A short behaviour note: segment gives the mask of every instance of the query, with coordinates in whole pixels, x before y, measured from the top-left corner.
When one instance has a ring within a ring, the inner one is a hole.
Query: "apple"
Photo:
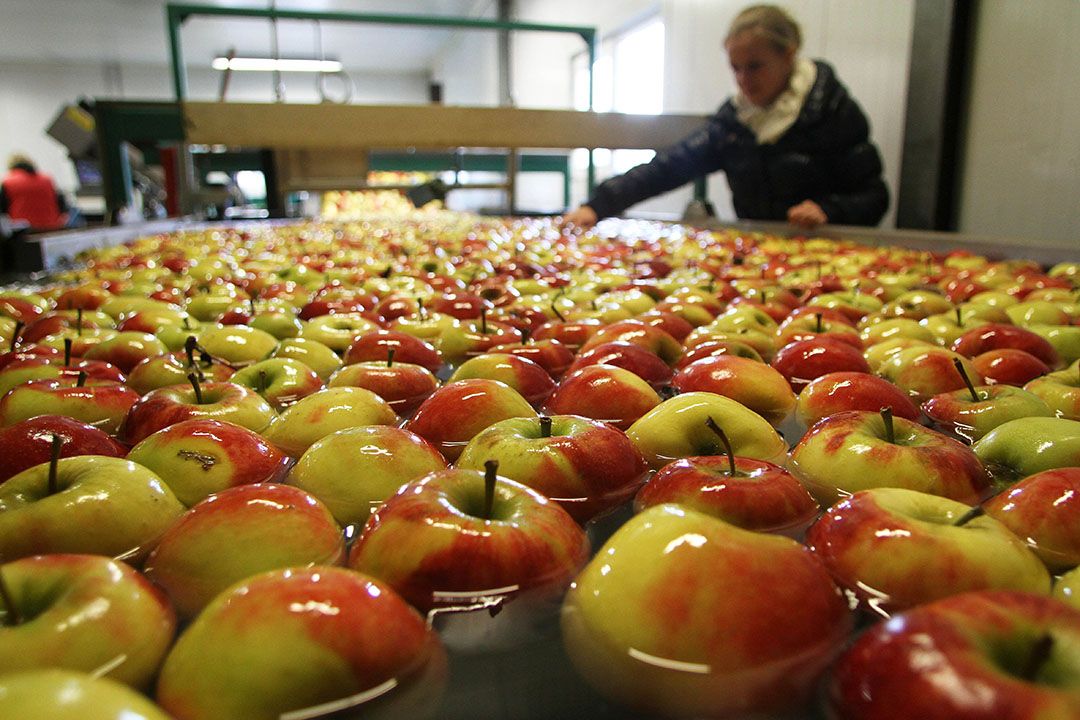
[[[923,341],[929,343],[936,343],[936,336],[917,320],[910,318],[899,317],[895,318],[886,318],[865,326],[860,332],[860,337],[866,347],[892,339],[907,338]]]
[[[255,363],[239,370],[230,378],[230,382],[252,389],[266,400],[275,410],[279,412],[323,388],[323,382],[312,369],[298,360],[287,358],[269,358]]]
[[[247,365],[265,359],[277,348],[278,341],[272,334],[244,325],[215,325],[201,331],[198,336],[199,347],[215,359],[237,367]]]
[[[842,588],[865,610],[885,616],[941,598],[973,590],[1006,589],[1049,594],[1051,578],[1041,561],[1005,525],[986,515],[971,517],[969,505],[939,496],[897,487],[880,487],[855,493],[830,507],[807,532],[806,544],[819,556]]]
[[[157,588],[129,565],[98,555],[72,554],[49,554],[23,558],[0,566],[0,572],[10,606],[2,607],[5,622],[0,627],[0,674],[48,668],[62,668],[104,675],[137,688],[145,688],[154,677],[176,633],[176,616],[168,601]]]
[[[706,513],[747,530],[779,533],[793,537],[799,536],[818,515],[820,508],[805,488],[786,470],[772,463],[734,456],[726,435],[714,422],[710,427],[725,446],[725,456],[718,455],[683,458],[665,466],[636,494],[634,506],[637,513],[651,506],[673,503]]]
[[[868,346],[862,353],[872,372],[877,373],[886,360],[895,354],[909,348],[920,347],[925,349],[935,347],[932,343],[914,339],[901,337],[888,340]]]
[[[588,559],[589,545],[584,532],[560,506],[529,487],[496,475],[497,463],[489,463],[486,472],[458,469],[436,472],[401,487],[390,499],[373,512],[349,557],[349,566],[386,582],[421,612],[469,608],[486,609],[516,602],[558,601],[569,584]]]
[[[800,393],[797,400],[796,413],[799,419],[807,428],[824,418],[837,413],[856,410],[877,411],[884,407],[890,408],[894,416],[917,422],[921,419],[919,410],[906,394],[891,383],[874,375],[858,372],[837,372],[824,375],[812,381]]]
[[[443,360],[434,346],[419,338],[400,331],[376,330],[357,337],[344,353],[344,364],[349,365],[364,361],[385,361],[390,351],[394,350],[394,357],[397,362],[420,365],[434,374],[439,373],[443,365]]]
[[[190,507],[212,494],[239,485],[278,481],[284,476],[290,459],[253,431],[235,424],[207,418],[198,418],[172,424],[149,435],[133,447],[126,458],[155,472],[185,506]]]
[[[602,328],[586,341],[580,350],[584,353],[597,346],[611,342],[626,342],[640,347],[654,354],[670,366],[675,364],[683,354],[683,349],[679,341],[662,329],[641,320],[629,319],[610,324]]]
[[[759,362],[764,362],[762,356],[752,347],[745,343],[734,341],[711,340],[700,343],[685,353],[676,365],[675,370],[677,371],[696,361],[715,356],[728,355],[750,359]]]
[[[1056,417],[1035,417],[1011,420],[995,428],[973,446],[974,451],[982,461],[992,468],[995,474],[1007,479],[1025,477],[1039,472],[1065,467],[1080,466],[1080,422]]]
[[[0,716],[11,718],[48,718],[52,720],[170,720],[164,712],[143,695],[124,685],[106,677],[95,677],[84,673],[51,668],[0,675]]]
[[[1007,385],[987,385],[976,387],[968,381],[968,388],[934,396],[922,404],[922,411],[937,425],[958,435],[971,442],[979,440],[995,427],[1013,419],[1027,417],[1049,417],[1053,414],[1045,402],[1035,395],[1019,388]]]
[[[534,340],[530,339],[519,343],[513,343],[495,346],[489,349],[490,353],[515,355],[531,360],[545,369],[556,382],[566,374],[575,357],[574,351],[567,346],[557,340],[552,339],[544,340]]]
[[[427,440],[450,462],[456,460],[468,442],[481,431],[501,420],[518,417],[535,418],[538,414],[522,396],[503,382],[486,379],[469,379],[446,384],[425,400],[403,427]]]
[[[927,290],[911,290],[901,294],[893,300],[885,304],[881,311],[884,315],[892,317],[912,318],[919,320],[934,314],[949,312],[953,309],[953,304],[942,295],[936,292]]]
[[[1067,325],[1071,323],[1072,319],[1071,315],[1057,303],[1050,302],[1043,300],[1032,300],[1028,299],[1009,307],[1004,310],[1010,322],[1021,327],[1027,327],[1031,325]]]
[[[325,389],[304,398],[287,409],[263,434],[265,438],[292,457],[298,458],[316,441],[339,430],[366,425],[393,425],[397,423],[397,417],[389,404],[373,392],[359,387],[335,387]]]
[[[774,426],[778,426],[790,415],[796,404],[796,397],[784,376],[770,366],[752,360],[731,355],[721,355],[697,361],[678,371],[672,381],[673,386],[681,392],[705,391],[728,397],[756,412]]]
[[[458,468],[480,470],[488,460],[497,460],[503,476],[528,486],[560,504],[570,515],[583,524],[589,520],[613,509],[632,498],[644,480],[647,469],[644,459],[623,432],[600,421],[571,415],[538,418],[520,417],[501,420],[472,437],[455,463]]]
[[[326,505],[339,524],[362,526],[375,508],[395,493],[399,487],[426,475],[446,468],[446,462],[442,455],[425,440],[411,432],[394,427],[375,425],[337,431],[319,440],[304,452],[290,472],[286,482],[310,493]]]
[[[990,485],[990,476],[972,449],[952,438],[908,420],[893,417],[887,410],[880,413],[852,411],[828,416],[812,427],[792,450],[789,467],[825,508],[841,497],[870,488],[893,487],[915,490],[971,504],[979,502]]]
[[[470,358],[456,368],[447,382],[469,379],[482,378],[500,381],[514,389],[535,408],[541,407],[557,387],[548,372],[535,362],[519,356],[494,353],[484,353]]]
[[[987,515],[996,519],[1026,541],[1032,549],[1052,571],[1065,571],[1080,564],[1080,522],[1076,519],[1080,500],[1080,467],[1069,467],[1040,472],[1029,476],[985,502],[983,507]]]
[[[286,485],[260,483],[233,487],[211,495],[196,504],[166,531],[145,562],[144,572],[149,579],[165,590],[181,618],[193,618],[216,596],[234,583],[262,572],[278,568],[341,564],[345,556],[344,538],[341,528],[325,505],[304,490]],[[221,548],[230,548],[230,552],[221,552]]]
[[[1027,383],[1050,372],[1050,367],[1036,357],[1025,351],[1012,348],[1002,348],[985,352],[972,358],[972,365],[988,384],[1005,384],[1017,386],[1023,386]]]
[[[1051,368],[1060,367],[1061,359],[1055,347],[1047,340],[1030,330],[1006,324],[991,323],[968,331],[953,343],[952,350],[970,358],[988,351],[1003,348],[1014,348],[1028,352],[1044,362]]]
[[[498,345],[521,342],[523,337],[520,331],[507,324],[486,320],[486,313],[481,315],[480,321],[462,321],[446,327],[440,332],[437,346],[441,355],[448,363],[456,365],[471,357],[487,352],[490,348]]]
[[[142,560],[160,536],[184,511],[184,507],[157,475],[133,462],[105,456],[78,456],[35,466],[10,478],[0,486],[0,557],[11,560],[32,555],[52,553],[91,553],[118,557],[136,563]],[[60,450],[58,441],[54,441],[53,457],[58,458]]]
[[[772,367],[789,382],[796,395],[813,380],[831,372],[870,372],[870,367],[860,351],[851,345],[827,336],[793,342],[781,348],[771,362]]]
[[[703,513],[670,504],[648,508],[618,529],[573,583],[562,608],[563,645],[574,666],[604,697],[632,711],[649,715],[742,717],[790,713],[810,704],[814,686],[846,639],[852,623],[846,604],[821,563],[806,549],[789,538],[743,530]],[[739,591],[733,591],[731,578],[738,578]]]
[[[254,391],[231,382],[218,382],[200,383],[192,373],[189,377],[190,386],[175,385],[152,391],[143,396],[131,407],[121,429],[121,439],[130,444],[135,444],[158,430],[189,419],[203,418],[227,421],[258,432],[263,430],[277,417],[273,408]]]
[[[302,331],[304,325],[293,313],[286,310],[273,309],[257,311],[251,318],[248,324],[253,328],[266,332],[278,340],[283,340],[298,337]]]
[[[987,720],[1006,718],[1071,718],[1080,713],[1080,698],[1075,679],[1075,648],[1080,636],[1080,612],[1050,598],[1010,591],[981,591],[945,598],[872,627],[841,657],[832,673],[827,693],[828,715],[837,720],[889,720],[901,718]]]
[[[643,415],[661,403],[661,398],[651,386],[637,375],[620,367],[600,364],[583,367],[565,376],[547,402],[544,410],[551,415],[576,415],[603,421],[625,431]]]
[[[4,466],[0,470],[0,483],[30,467],[49,461],[54,437],[61,438],[60,457],[72,457],[82,455],[100,455],[121,458],[128,452],[126,448],[100,429],[65,416],[57,415],[40,415],[0,430],[0,456],[5,458]]]
[[[301,361],[317,373],[322,380],[327,381],[330,377],[342,364],[341,358],[330,348],[314,340],[300,337],[283,340],[273,352],[270,357],[279,358],[289,358]]]
[[[1080,325],[1074,324],[1072,325],[1032,325],[1029,329],[1051,345],[1064,365],[1068,365],[1076,362],[1080,357]],[[1053,367],[1054,363],[1047,363]]]
[[[705,422],[711,417],[715,423],[724,429],[731,441],[736,455],[772,462],[783,462],[787,449],[786,443],[761,416],[732,399],[709,392],[689,392],[666,400],[645,414],[630,427],[627,434],[652,468],[656,471],[673,460],[686,457],[714,454],[722,449],[716,436]]]
[[[139,400],[138,393],[126,386],[112,381],[88,380],[80,374],[79,378],[65,377],[27,382],[8,391],[0,400],[0,426],[10,426],[40,415],[62,415],[93,426],[113,435],[117,433],[130,410]]]
[[[1080,371],[1075,366],[1068,369],[1046,375],[1032,380],[1023,386],[1025,390],[1034,394],[1043,400],[1057,417],[1073,420],[1080,420]]]
[[[566,372],[571,373],[591,365],[608,365],[623,368],[633,373],[647,382],[654,388],[658,389],[668,385],[672,377],[672,369],[658,356],[645,348],[623,341],[597,344],[587,349],[582,348]]]
[[[89,360],[98,360],[106,362],[116,367],[125,374],[130,372],[141,361],[168,352],[168,348],[158,339],[153,335],[141,332],[119,332],[88,349],[82,356]]]
[[[315,717],[337,711],[363,712],[366,717],[417,717],[440,697],[445,682],[446,658],[440,641],[422,618],[385,584],[349,569],[328,567],[269,571],[240,582],[216,597],[183,632],[166,659],[156,686],[156,702],[176,720],[276,720],[281,717]]]
[[[915,401],[922,402],[935,395],[965,388],[965,379],[957,367],[962,367],[963,371],[973,384],[982,384],[982,379],[968,359],[957,353],[944,348],[928,347],[912,347],[892,354],[879,367],[876,372],[884,378],[908,393]]]

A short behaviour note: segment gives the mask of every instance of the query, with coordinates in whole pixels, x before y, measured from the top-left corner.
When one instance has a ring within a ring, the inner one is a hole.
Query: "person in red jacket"
[[[0,213],[9,215],[13,219],[27,221],[33,229],[55,229],[65,226],[67,209],[62,195],[58,192],[52,179],[49,175],[39,172],[29,158],[18,154],[11,157],[8,164],[9,170],[0,185]]]

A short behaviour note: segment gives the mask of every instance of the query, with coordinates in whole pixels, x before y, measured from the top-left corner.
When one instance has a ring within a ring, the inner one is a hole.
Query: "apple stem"
[[[21,321],[16,321],[10,343],[10,351],[14,351],[16,349],[21,331],[26,324]]]
[[[963,327],[962,311],[960,307],[956,307],[955,310],[956,322],[958,327]]]
[[[189,381],[193,387],[196,399],[196,403],[201,405],[203,401],[199,380],[197,375],[193,372],[187,376]]]
[[[815,313],[815,333],[822,333],[822,313]]]
[[[81,369],[76,380],[76,387],[80,388],[84,387],[85,383],[87,379],[87,373]]]
[[[64,338],[64,367],[70,366],[71,357],[72,349],[73,342],[71,338]]]
[[[255,298],[249,298],[249,308],[252,315],[253,317],[256,313]]]
[[[396,354],[396,348],[389,348],[387,353],[387,357],[386,366],[388,367],[392,367],[395,354]]]
[[[76,334],[81,337],[82,331],[83,312],[82,308],[78,308],[76,312]]]
[[[1034,682],[1038,674],[1049,658],[1052,652],[1054,645],[1054,638],[1049,632],[1045,632],[1036,641],[1032,648],[1026,664],[1021,673],[1021,678],[1028,681]]]
[[[54,433],[51,438],[51,448],[50,463],[48,477],[48,495],[54,495],[58,490],[58,467],[64,439],[61,435]]]
[[[488,335],[488,330],[487,323],[486,319],[487,313],[486,309],[482,309],[480,314],[481,328],[481,334]]]
[[[265,392],[267,388],[267,379],[265,370],[260,369],[258,373],[258,393],[261,394]]]
[[[979,402],[980,399],[976,390],[964,368],[962,361],[958,358],[953,358],[953,364],[959,374],[963,380],[972,397],[973,402]]]
[[[22,624],[22,618],[16,605],[14,602],[3,576],[2,570],[0,570],[0,602],[5,612],[5,620],[3,625],[8,626],[15,626]]]
[[[182,326],[184,330],[190,330],[191,328],[190,324],[189,319],[188,317],[184,317],[182,322]]]
[[[531,327],[525,327],[520,330],[522,337],[521,341],[523,345],[531,342],[532,331]]]
[[[195,336],[190,335],[186,338],[184,347],[187,357],[188,364],[191,368],[196,366],[196,362],[194,357],[194,353],[197,347],[197,340]]]
[[[418,308],[418,314],[421,320],[426,320],[426,310],[424,306],[423,298],[417,296],[416,300]]]
[[[540,429],[542,438],[547,438],[551,437],[552,419],[548,416],[540,416],[539,419]]]
[[[737,471],[734,452],[730,441],[726,434],[714,420],[711,416],[708,416],[705,422],[706,426],[715,434],[717,435],[723,445],[729,461],[730,473],[733,476],[737,475]]]
[[[884,422],[886,441],[891,444],[895,444],[895,433],[893,423],[893,411],[890,405],[880,408],[880,414]]]
[[[565,322],[566,318],[560,313],[556,306],[554,301],[550,304],[550,308],[560,322]],[[12,348],[14,348],[14,339]]]
[[[483,512],[482,517],[486,520],[490,520],[492,515],[494,500],[494,495],[497,479],[497,472],[499,464],[497,460],[488,460],[484,463],[485,473],[485,495]]]
[[[764,306],[767,302],[768,298],[768,294],[766,290],[761,290],[760,295],[761,300],[761,304]]]
[[[985,511],[982,505],[976,505],[967,511],[952,524],[956,527],[962,527],[971,521],[985,514]]]

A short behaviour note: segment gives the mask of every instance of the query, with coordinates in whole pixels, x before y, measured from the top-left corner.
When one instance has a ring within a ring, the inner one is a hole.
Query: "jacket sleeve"
[[[723,128],[715,116],[704,126],[676,144],[660,151],[650,162],[636,166],[623,175],[610,178],[597,187],[592,198],[586,203],[602,218],[620,214],[629,207],[644,200],[676,188],[700,176],[720,169],[722,162]]]
[[[881,157],[876,147],[869,139],[869,125],[865,115],[856,102],[845,93],[839,100],[834,119],[835,126],[844,129],[838,151],[833,155],[831,173],[834,180],[833,191],[823,198],[821,205],[830,223],[865,226],[874,226],[879,224],[888,207],[890,194],[882,176],[883,168]]]

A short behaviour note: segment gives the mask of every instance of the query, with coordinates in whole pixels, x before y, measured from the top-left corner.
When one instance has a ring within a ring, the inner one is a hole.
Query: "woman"
[[[62,195],[57,192],[54,182],[50,176],[37,170],[32,161],[25,156],[16,154],[9,159],[9,171],[0,183],[0,214],[6,214],[14,219],[27,221],[33,230],[44,230],[60,228],[65,225],[67,209]]]
[[[801,31],[789,14],[776,6],[760,5],[744,9],[734,20],[724,43],[739,92],[725,103],[703,128],[671,147],[659,152],[655,158],[599,185],[590,201],[564,216],[563,224],[588,229],[601,218],[617,215],[630,206],[712,172],[722,169],[731,188],[735,212],[742,219],[783,220],[807,229],[826,223],[873,226],[879,223],[888,206],[888,191],[881,176],[882,168],[879,152],[869,139],[868,119],[827,63],[800,58]]]

